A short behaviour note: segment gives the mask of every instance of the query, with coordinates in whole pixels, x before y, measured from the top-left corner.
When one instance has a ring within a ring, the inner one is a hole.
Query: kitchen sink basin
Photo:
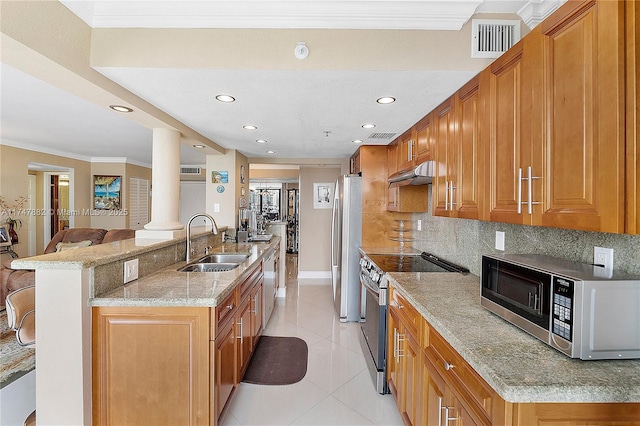
[[[197,261],[196,263],[241,263],[245,261],[249,256],[249,254],[243,253],[238,253],[228,254],[222,253],[224,254],[213,254],[207,255]]]
[[[239,263],[220,262],[212,263],[202,263],[193,263],[185,266],[178,269],[178,271],[183,272],[220,272],[233,270],[239,266]]]

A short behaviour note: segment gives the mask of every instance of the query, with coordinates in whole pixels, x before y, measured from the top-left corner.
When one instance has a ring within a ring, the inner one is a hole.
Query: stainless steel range
[[[386,347],[388,300],[388,283],[385,272],[449,272],[468,273],[469,271],[465,268],[443,260],[433,255],[428,253],[366,254],[361,249],[360,270],[361,294],[361,344],[378,393],[384,394],[389,392],[386,377]],[[368,351],[370,356],[365,355]]]

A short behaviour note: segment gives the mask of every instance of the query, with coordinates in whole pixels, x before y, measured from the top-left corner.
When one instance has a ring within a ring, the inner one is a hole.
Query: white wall
[[[181,181],[180,186],[180,198],[179,221],[185,225],[190,217],[196,213],[205,212],[206,210],[206,182],[202,181]]]

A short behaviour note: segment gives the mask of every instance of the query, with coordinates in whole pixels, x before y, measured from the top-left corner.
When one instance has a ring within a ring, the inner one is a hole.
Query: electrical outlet
[[[220,203],[214,203],[214,211],[215,213],[219,213],[220,211]]]
[[[138,279],[138,265],[139,267],[138,259],[134,259],[129,261],[124,262],[124,284],[134,280]]]
[[[596,265],[603,266],[607,269],[613,269],[613,256],[614,250],[610,248],[594,247],[594,264]]]
[[[422,230],[422,222],[419,218],[417,221],[417,230],[420,231]]]
[[[505,233],[502,231],[496,231],[495,249],[503,251],[505,250]]]

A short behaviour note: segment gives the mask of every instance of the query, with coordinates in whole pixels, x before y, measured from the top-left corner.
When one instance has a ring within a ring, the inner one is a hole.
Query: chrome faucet
[[[191,225],[193,220],[198,217],[204,217],[208,218],[211,222],[212,226],[212,233],[217,236],[218,231],[216,223],[213,217],[206,213],[197,213],[191,217],[188,221],[186,227],[187,227],[186,244],[186,262],[189,263],[191,259]]]

